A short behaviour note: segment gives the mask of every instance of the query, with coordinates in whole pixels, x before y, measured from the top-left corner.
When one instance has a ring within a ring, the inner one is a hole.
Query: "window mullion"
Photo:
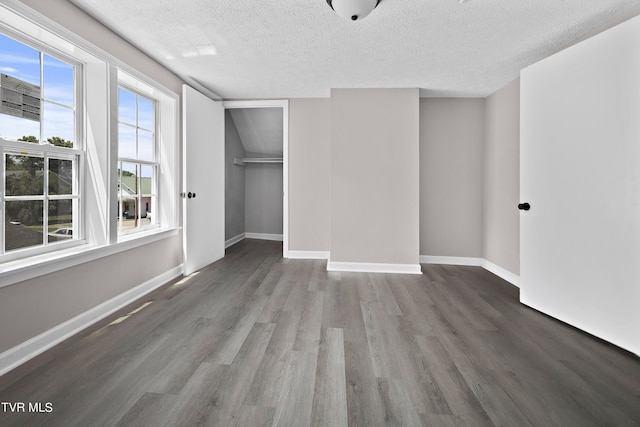
[[[39,132],[40,132],[38,140],[41,145],[43,140],[44,134],[43,124],[44,110],[45,112],[44,105],[44,54],[41,50],[39,53],[40,65],[40,113]]]
[[[5,254],[5,236],[6,230],[5,211],[6,203],[5,198],[6,192],[5,194],[6,168],[6,155],[4,147],[2,147],[1,151],[2,166],[1,164],[0,168],[2,179],[2,184],[0,190],[0,195],[1,201],[0,201],[2,208],[0,214],[0,222],[1,220],[0,229],[1,233],[0,238],[0,254]]]
[[[136,158],[138,159],[140,158],[139,145],[139,132],[140,128],[139,111],[139,95],[136,94],[135,98],[136,102],[136,142],[135,140],[136,146]]]
[[[142,198],[141,200],[142,186],[142,165],[138,163],[136,166],[136,205],[135,209],[136,223],[136,227],[138,230],[141,229],[142,224],[141,217],[141,206]]]
[[[62,103],[58,101],[47,99],[43,97],[42,100],[44,102],[64,108],[66,108],[75,112],[75,111],[74,107],[67,104]]]
[[[44,176],[43,189],[43,221],[42,225],[43,229],[43,245],[47,246],[48,242],[48,215],[49,208],[48,210],[49,203],[48,199],[49,187],[49,158],[48,153],[44,153],[43,162],[43,172]]]

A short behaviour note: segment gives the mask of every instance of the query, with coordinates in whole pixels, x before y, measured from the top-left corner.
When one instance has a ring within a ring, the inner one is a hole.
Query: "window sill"
[[[92,261],[172,237],[178,234],[180,228],[171,228],[152,231],[128,236],[117,243],[110,245],[97,246],[85,243],[70,248],[0,264],[0,288],[68,268]]]

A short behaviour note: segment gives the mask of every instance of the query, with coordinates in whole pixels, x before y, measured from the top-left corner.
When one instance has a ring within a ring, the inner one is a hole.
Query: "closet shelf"
[[[234,163],[235,165],[244,166],[248,163],[283,163],[283,158],[244,158],[240,159],[238,158],[234,158]]]

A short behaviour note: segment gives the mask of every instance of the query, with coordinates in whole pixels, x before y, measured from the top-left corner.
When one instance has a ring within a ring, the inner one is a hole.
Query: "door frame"
[[[283,132],[283,258],[289,258],[289,187],[288,183],[289,169],[288,159],[289,143],[289,100],[251,100],[229,101],[223,101],[223,106],[225,110],[230,109],[272,108],[282,108]]]

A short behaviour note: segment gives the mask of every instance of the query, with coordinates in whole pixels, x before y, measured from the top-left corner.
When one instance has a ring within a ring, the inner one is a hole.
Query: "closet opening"
[[[283,241],[283,256],[288,258],[288,101],[225,101],[223,105],[225,109],[225,249],[246,238]]]

